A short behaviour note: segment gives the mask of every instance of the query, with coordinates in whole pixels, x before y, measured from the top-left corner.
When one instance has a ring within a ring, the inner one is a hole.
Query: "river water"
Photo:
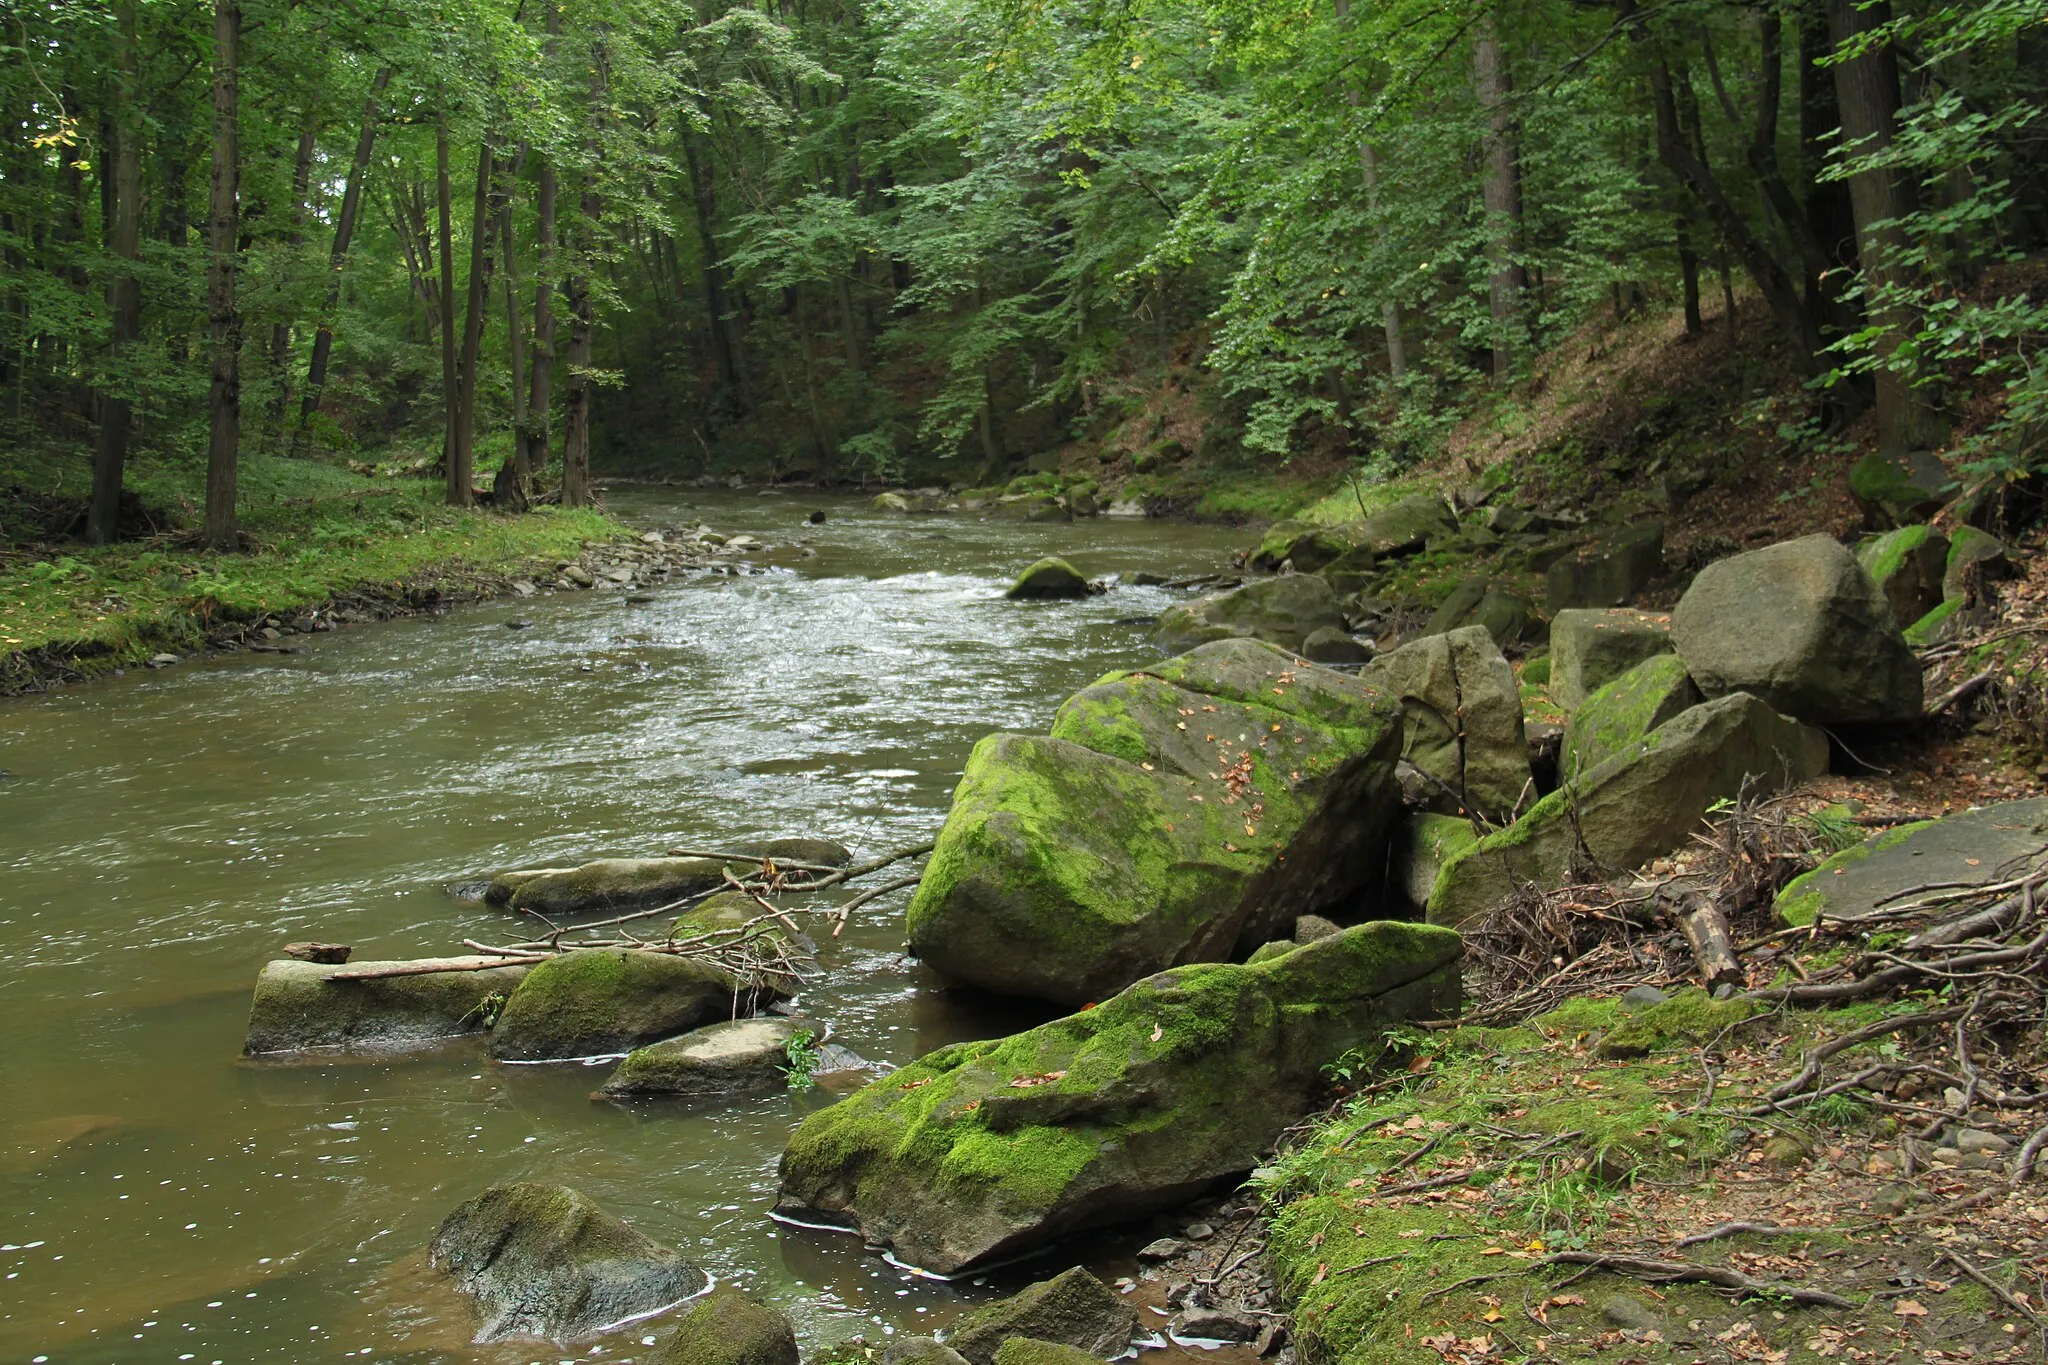
[[[1048,526],[873,514],[843,498],[616,488],[612,508],[638,524],[713,526],[816,552],[759,575],[678,580],[637,606],[612,591],[564,594],[304,637],[301,654],[224,657],[0,704],[0,1362],[643,1360],[659,1322],[575,1348],[467,1345],[468,1317],[423,1267],[423,1247],[451,1207],[495,1182],[563,1181],[792,1314],[808,1350],[854,1334],[927,1329],[993,1289],[916,1280],[861,1250],[856,1238],[789,1229],[767,1219],[785,1135],[826,1093],[623,1108],[591,1100],[602,1069],[489,1064],[474,1041],[407,1058],[295,1066],[240,1059],[249,991],[261,963],[294,938],[349,942],[366,959],[447,953],[465,936],[505,939],[502,915],[451,897],[446,885],[495,870],[799,832],[836,838],[864,854],[918,842],[937,829],[970,746],[991,729],[1043,730],[1061,697],[1107,670],[1153,657],[1140,624],[1172,600],[1167,590],[1125,587],[1078,604],[1007,603],[1006,580],[1039,554],[1065,553],[1088,575],[1205,572],[1240,538],[1217,528],[1100,519]],[[1005,1033],[1044,1016],[948,990],[900,957],[902,893],[861,910],[801,1003],[860,1055],[897,1064],[950,1041]]]

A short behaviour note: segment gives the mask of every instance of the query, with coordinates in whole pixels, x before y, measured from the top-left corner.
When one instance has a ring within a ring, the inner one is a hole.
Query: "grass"
[[[52,670],[92,673],[141,662],[157,651],[195,648],[216,624],[298,612],[349,594],[402,598],[421,585],[476,584],[536,571],[580,556],[586,542],[627,534],[600,511],[545,508],[517,517],[446,507],[438,482],[365,477],[323,462],[245,458],[240,481],[240,521],[251,548],[236,555],[200,550],[189,535],[176,533],[99,548],[70,543],[0,549],[0,692],[21,689]],[[198,517],[200,474],[189,466],[143,464],[128,484],[150,504],[188,525]],[[12,486],[75,497],[84,491],[82,463],[20,453],[0,463],[0,489]]]

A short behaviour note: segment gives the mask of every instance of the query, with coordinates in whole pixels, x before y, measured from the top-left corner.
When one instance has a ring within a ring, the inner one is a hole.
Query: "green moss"
[[[1935,642],[1940,628],[1962,605],[1962,598],[1952,598],[1944,601],[1903,631],[1907,643],[1915,648],[1922,648]]]
[[[1857,547],[1856,558],[1872,579],[1880,585],[1899,571],[1909,555],[1926,543],[1932,529],[1923,523],[1899,528],[1870,539]]]
[[[1781,923],[1788,927],[1805,927],[1812,924],[1826,906],[1826,889],[1831,879],[1847,868],[1871,857],[1874,853],[1894,847],[1934,821],[1920,821],[1897,826],[1873,835],[1832,855],[1811,870],[1795,878],[1780,891],[1774,902],[1774,909]]]
[[[1539,686],[1547,684],[1551,677],[1551,661],[1548,655],[1528,660],[1520,669],[1520,678],[1524,683]]]
[[[1100,1365],[1099,1361],[1085,1351],[1069,1345],[1023,1337],[1012,1337],[1003,1342],[995,1355],[995,1365]]]
[[[1588,772],[1651,734],[1657,727],[1700,700],[1684,663],[1673,653],[1655,655],[1593,691],[1572,715],[1560,761],[1564,775],[1571,776]]]

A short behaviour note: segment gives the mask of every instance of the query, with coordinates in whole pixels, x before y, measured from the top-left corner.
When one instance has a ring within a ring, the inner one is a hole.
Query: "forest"
[[[238,456],[414,463],[445,478],[450,503],[587,502],[592,460],[662,473],[996,484],[1031,456],[1098,437],[1161,389],[1194,393],[1203,418],[1196,454],[1274,466],[1311,453],[1380,480],[1438,452],[1449,426],[1541,387],[1545,352],[1592,319],[1681,307],[1692,334],[1715,305],[1804,387],[1783,427],[1789,447],[1871,420],[1880,448],[1947,451],[1986,471],[2019,472],[2039,459],[2044,416],[2040,248],[2048,234],[2048,8],[2038,0],[1936,5],[1915,0],[1382,0],[1299,6],[1280,0],[691,0],[451,0],[431,5],[49,1],[8,7],[0,175],[0,414],[10,446],[91,475],[90,541],[118,536],[124,468],[137,454],[206,473],[205,541],[233,546]]]

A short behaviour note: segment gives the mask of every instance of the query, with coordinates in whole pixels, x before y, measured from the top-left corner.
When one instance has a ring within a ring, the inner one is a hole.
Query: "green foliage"
[[[816,1087],[814,1076],[821,1059],[817,1045],[817,1035],[813,1030],[800,1028],[793,1033],[785,1046],[786,1065],[782,1069],[789,1089],[798,1092],[808,1091]]]

